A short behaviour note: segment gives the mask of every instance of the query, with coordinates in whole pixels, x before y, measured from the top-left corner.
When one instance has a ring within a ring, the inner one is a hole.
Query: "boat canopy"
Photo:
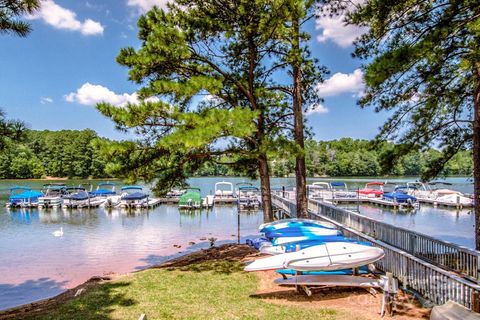
[[[30,187],[24,186],[17,186],[13,187],[9,188],[9,189],[11,193],[27,191],[31,191],[32,189]]]
[[[386,184],[383,182],[379,182],[375,181],[373,182],[368,182],[366,185],[366,187],[373,186],[383,186]]]
[[[121,189],[122,191],[127,190],[143,190],[143,187],[139,186],[123,186]]]
[[[336,187],[343,188],[347,188],[347,187],[346,183],[339,181],[335,181],[330,183],[330,186],[334,188]]]
[[[253,186],[253,184],[249,182],[240,182],[235,184],[237,185],[235,186],[239,186],[243,185],[248,186]]]
[[[240,191],[259,191],[259,188],[254,186],[242,186],[237,189]]]
[[[450,186],[454,184],[444,181],[432,181],[427,183],[430,185],[448,185]]]
[[[226,191],[233,191],[233,184],[229,182],[221,181],[223,182],[219,182],[215,183],[215,190],[220,190],[219,186],[225,186],[228,190]]]
[[[201,191],[202,190],[198,187],[190,187],[186,189],[187,192],[192,191],[196,191],[200,193]]]
[[[99,183],[97,187],[97,189],[103,186],[108,186],[115,187],[116,185],[115,183],[109,182],[101,182],[103,183]]]
[[[133,192],[135,193],[128,194],[121,197],[122,200],[140,200],[148,198],[148,195],[142,192]]]
[[[330,189],[331,187],[330,183],[326,182],[315,182],[311,184],[310,187],[317,188]]]
[[[417,190],[419,189],[415,186],[411,185],[400,185],[402,186],[397,186],[395,189],[395,191],[401,191],[403,192],[409,190],[407,189]]]
[[[87,190],[83,187],[76,187],[72,186],[74,187],[68,187],[67,186],[66,191],[75,191],[82,192],[80,191],[85,191]]]
[[[44,184],[43,187],[47,188],[48,187],[67,187],[65,183],[46,183],[48,184]]]
[[[15,200],[21,200],[36,199],[44,194],[40,193],[42,192],[32,190],[30,189],[26,189],[25,191],[15,194],[11,195],[9,199],[10,201]],[[21,190],[17,188],[16,190]]]

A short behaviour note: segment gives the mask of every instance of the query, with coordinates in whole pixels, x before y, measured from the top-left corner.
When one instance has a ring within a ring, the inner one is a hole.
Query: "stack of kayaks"
[[[301,219],[287,219],[267,224],[263,224],[259,228],[267,241],[261,241],[259,248],[261,252],[273,256],[256,260],[245,267],[245,271],[255,271],[283,269],[279,272],[333,272],[348,274],[351,270],[365,266],[383,258],[384,254],[382,249],[343,236],[335,226],[331,224],[313,220]]]

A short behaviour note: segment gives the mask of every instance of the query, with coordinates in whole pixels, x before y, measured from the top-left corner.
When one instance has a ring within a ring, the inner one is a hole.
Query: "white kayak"
[[[374,262],[383,258],[384,254],[383,250],[379,248],[354,243],[342,242],[332,242],[314,246],[295,252],[281,254],[261,259],[256,260],[245,267],[244,271],[256,271],[282,269],[291,269],[299,271],[330,271],[357,268]]]

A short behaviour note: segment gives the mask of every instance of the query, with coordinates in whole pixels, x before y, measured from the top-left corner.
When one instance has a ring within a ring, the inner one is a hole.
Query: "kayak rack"
[[[383,249],[385,253],[385,257],[374,264],[377,269],[386,272],[391,272],[405,290],[412,291],[424,301],[438,306],[451,300],[473,310],[480,310],[480,252],[463,247],[416,232],[374,220],[351,211],[310,199],[308,203],[309,208],[308,218],[324,221],[334,224],[345,236],[372,244]],[[295,200],[284,198],[280,192],[272,194],[272,202],[276,209],[277,215],[281,218],[296,218],[296,207]]]
[[[350,287],[361,288],[366,290],[373,295],[376,296],[378,289],[383,291],[383,296],[381,310],[381,314],[382,318],[387,312],[391,316],[393,313],[393,307],[396,294],[398,290],[398,282],[391,273],[387,273],[387,275],[379,277],[381,279],[375,279],[362,276],[350,275],[329,275],[325,274],[319,275],[299,274],[294,276],[288,277],[282,273],[282,278],[274,280],[274,283],[280,286],[289,287],[295,287],[298,292],[302,292],[309,297],[312,296],[314,290],[318,289],[322,289],[330,287]]]

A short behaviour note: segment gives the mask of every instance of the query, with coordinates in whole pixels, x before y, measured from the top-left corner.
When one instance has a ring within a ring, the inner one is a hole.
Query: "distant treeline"
[[[100,154],[93,141],[99,138],[95,131],[86,129],[81,131],[73,130],[49,131],[38,131],[30,130],[26,131],[21,142],[15,141],[10,141],[4,151],[0,153],[0,178],[15,178],[19,179],[32,178],[40,178],[46,176],[77,178],[92,178],[107,177],[108,175],[105,171],[106,161]]]
[[[40,131],[28,130],[25,134],[22,142],[17,142],[10,141],[4,151],[0,153],[0,178],[39,178],[47,176],[75,178],[103,178],[110,177],[106,169],[108,161],[101,153],[95,142],[99,138],[94,130],[82,130]],[[306,142],[307,175],[311,177],[322,176],[371,176],[388,175],[401,176],[405,175],[418,176],[428,167],[427,163],[440,155],[439,151],[432,149],[420,151],[413,151],[409,154],[396,160],[393,169],[387,170],[386,159],[394,147],[392,143],[384,143],[373,145],[369,140],[356,140],[349,138],[344,138],[339,140],[329,141],[318,141],[310,140]],[[472,155],[470,151],[461,151],[448,162],[443,173],[447,175],[471,175],[473,170]],[[294,157],[282,157],[272,161],[270,165],[273,175],[279,177],[294,176],[295,161]],[[204,176],[239,175],[233,168],[227,165],[209,163],[199,170],[197,176]]]
[[[392,170],[387,162],[395,145],[387,142],[375,144],[367,140],[357,140],[349,138],[343,138],[339,140],[327,141],[316,141],[312,140],[306,141],[306,156],[307,176],[311,177],[328,176],[378,176],[382,175],[403,176],[419,176],[429,168],[427,164],[440,156],[440,152],[434,148],[420,151],[413,150],[406,156],[396,159]],[[471,175],[473,171],[473,161],[471,151],[461,151],[448,162],[443,172],[444,175]],[[270,167],[274,176],[281,177],[294,176],[295,168],[295,157],[283,157],[272,161]],[[224,165],[210,165],[201,170],[200,175],[235,175],[232,169]]]

